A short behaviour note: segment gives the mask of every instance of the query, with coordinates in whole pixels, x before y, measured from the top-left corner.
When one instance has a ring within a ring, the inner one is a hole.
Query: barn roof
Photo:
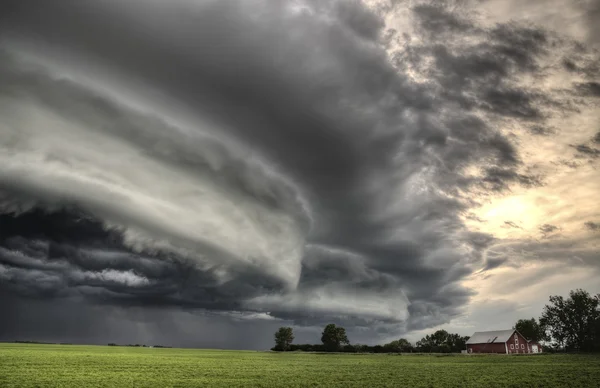
[[[507,342],[515,331],[514,329],[510,329],[506,330],[492,331],[479,332],[475,332],[469,339],[465,344],[471,344],[494,343],[503,343]]]

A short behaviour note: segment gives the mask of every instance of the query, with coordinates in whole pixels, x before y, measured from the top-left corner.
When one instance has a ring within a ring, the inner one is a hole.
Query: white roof
[[[515,331],[513,328],[508,330],[491,331],[479,332],[475,332],[469,339],[465,344],[471,344],[494,343],[503,343],[507,342]]]

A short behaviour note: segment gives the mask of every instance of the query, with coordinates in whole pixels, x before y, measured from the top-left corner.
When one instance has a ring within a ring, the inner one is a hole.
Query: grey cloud
[[[585,96],[600,97],[600,83],[596,82],[587,82],[585,83],[578,83],[574,85],[576,89],[581,95]]]
[[[549,57],[549,53],[561,50],[572,52],[579,51],[566,41],[545,30],[515,22],[498,24],[488,29],[454,29],[450,32],[437,26],[430,26],[430,31],[435,37],[416,48],[410,47],[396,56],[403,62],[410,63],[412,67],[424,70],[429,79],[433,79],[439,82],[445,96],[465,110],[482,109],[491,113],[522,120],[536,122],[534,128],[541,128],[545,120],[560,112],[577,110],[576,106],[559,92],[549,93],[533,86],[526,87],[516,82],[516,77],[527,74],[544,79],[549,69],[545,63]],[[455,12],[450,5],[438,3],[434,6],[424,6],[424,9],[433,9],[445,17],[438,16],[436,21],[446,27],[455,25]],[[579,54],[579,62],[590,75],[594,66],[598,65],[598,58],[592,54]],[[431,13],[419,12],[414,13],[418,24],[427,21]],[[423,66],[428,59],[433,57],[436,65],[428,71]],[[571,68],[578,67],[573,62]]]
[[[597,45],[600,44],[600,28],[597,21],[600,17],[600,1],[596,0],[589,0],[576,3],[584,13],[587,22],[588,32],[588,42],[593,45]]]
[[[592,222],[593,221],[588,221],[584,223],[585,228],[586,228],[591,231],[599,231],[600,229],[600,223]]]
[[[485,271],[500,267],[506,263],[508,259],[504,258],[488,258],[490,259],[486,260],[486,264],[484,268]]]
[[[587,79],[592,80],[596,79],[599,74],[600,76],[600,64],[599,64],[595,53],[591,50],[587,50],[586,47],[580,44],[575,44],[575,49],[571,53],[570,51],[568,57],[563,58],[562,65],[567,71],[578,74]]]
[[[579,153],[583,155],[595,158],[596,157],[600,156],[600,149],[597,149],[584,144],[580,144],[578,145],[572,145],[573,148]]]
[[[529,127],[529,131],[533,134],[537,135],[546,136],[554,134],[557,132],[555,128],[539,125],[534,125]]]
[[[597,249],[594,245],[594,237],[573,237],[565,236],[564,238],[546,239],[541,239],[506,240],[496,246],[492,245],[487,251],[488,261],[490,258],[496,261],[505,260],[503,265],[515,268],[519,268],[531,263],[548,264],[541,267],[548,271],[552,271],[553,266],[559,264],[574,267],[586,268],[592,271],[600,271],[600,267],[597,258],[598,253]],[[529,276],[536,276],[535,273]]]
[[[560,230],[561,229],[557,226],[550,224],[543,224],[538,228],[544,237]]]
[[[432,38],[437,34],[463,33],[471,31],[475,29],[474,24],[467,18],[456,12],[451,12],[440,2],[429,4],[425,3],[417,5],[413,9],[414,14],[418,17],[419,26],[423,32]]]
[[[581,166],[582,165],[573,160],[560,159],[556,161],[551,162],[554,163],[552,164],[566,166],[572,169],[575,169]]]
[[[594,145],[600,143],[600,131],[592,138],[588,144],[584,144],[570,145],[572,147],[578,152],[579,156],[582,156],[591,158],[595,158],[600,156],[600,149],[595,148]]]
[[[504,224],[509,227],[514,228],[522,229],[519,225],[514,222],[510,221],[504,221]]]
[[[482,181],[491,189],[497,191],[503,191],[508,189],[510,183],[516,182],[525,187],[532,187],[541,186],[543,182],[540,176],[521,174],[513,170],[504,168],[489,168],[485,171],[485,175]]]
[[[357,35],[366,39],[374,41],[378,39],[380,32],[384,29],[384,24],[383,20],[371,11],[366,9],[360,1],[356,0],[335,3],[339,20],[353,30]]]
[[[473,291],[465,293],[464,290],[460,290],[452,286],[448,286],[440,294],[433,298],[431,302],[425,301],[418,301],[410,306],[409,309],[413,317],[407,324],[406,330],[412,331],[415,330],[421,330],[426,328],[438,326],[448,322],[451,318],[461,314],[462,309],[457,309],[454,302],[448,303],[451,300],[457,299],[466,304],[469,298],[474,295]],[[437,307],[438,303],[443,307]]]
[[[516,23],[508,23],[498,25],[490,30],[489,34],[496,45],[495,50],[503,60],[510,64],[514,65],[517,69],[524,71],[535,71],[540,69],[536,59],[540,55],[546,53],[552,43],[552,39],[548,32],[535,27],[529,27]]]
[[[259,202],[293,213],[307,225],[308,221],[300,205],[295,199],[291,188],[281,181],[274,183],[258,167],[243,160],[244,155],[235,155],[233,151],[223,144],[207,136],[186,137],[179,138],[169,135],[177,130],[170,124],[156,117],[148,116],[127,109],[101,95],[92,93],[73,81],[56,79],[42,69],[31,69],[24,63],[12,57],[6,52],[0,51],[2,62],[0,76],[5,86],[5,93],[18,93],[39,101],[68,118],[77,121],[82,125],[97,127],[112,136],[120,138],[143,153],[198,175],[205,175],[225,186],[227,191],[245,198],[254,198]],[[52,155],[48,157],[60,159],[60,155]]]
[[[536,106],[536,101],[543,95],[508,88],[496,90],[487,90],[483,96],[484,98],[483,108],[494,113],[529,120],[538,120],[543,118],[543,113]]]

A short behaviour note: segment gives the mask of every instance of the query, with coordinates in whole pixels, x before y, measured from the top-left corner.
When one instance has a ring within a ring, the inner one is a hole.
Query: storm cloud
[[[164,336],[178,345],[195,318],[217,331],[210,322],[232,322],[234,314],[247,322],[253,332],[286,320],[306,331],[335,320],[366,340],[390,333],[404,333],[448,323],[462,314],[478,291],[464,282],[474,274],[521,262],[505,256],[492,230],[476,230],[466,222],[469,214],[491,198],[519,190],[542,188],[553,176],[530,162],[520,143],[523,136],[553,139],[563,133],[554,121],[596,109],[598,56],[592,49],[559,33],[517,21],[487,25],[473,15],[471,7],[449,7],[437,2],[396,3],[380,6],[354,1],[121,1],[24,1],[6,2],[0,20],[0,282],[1,308],[26,309],[30,320],[36,311],[20,306],[35,301],[55,322],[68,316],[71,304],[85,306],[98,330],[117,325],[97,311],[111,311],[122,321],[138,319],[131,311],[145,311],[155,333],[176,330]],[[1,337],[37,334],[34,326],[18,332],[18,319],[3,325]],[[596,149],[576,139],[572,153],[595,157]],[[408,16],[401,26],[391,26],[389,19],[401,11]],[[259,340],[271,337],[259,334],[255,343],[243,342],[243,347],[266,347]],[[505,220],[505,226],[523,232],[520,222]],[[557,227],[544,223],[537,232],[552,233]],[[182,323],[169,324],[168,315],[182,316]],[[44,328],[42,338],[62,336]],[[97,334],[79,333],[76,338],[100,338]],[[243,330],[244,324],[232,323],[230,329]],[[123,324],[124,330],[135,331],[135,324]],[[211,339],[192,340],[197,347]],[[587,255],[584,264],[595,267]]]

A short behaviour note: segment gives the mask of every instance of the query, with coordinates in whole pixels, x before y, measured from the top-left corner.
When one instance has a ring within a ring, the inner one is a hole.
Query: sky
[[[461,334],[509,328],[519,319],[539,316],[550,295],[565,295],[576,287],[600,293],[600,55],[599,0],[457,0],[444,2],[429,0],[171,0],[4,0],[0,6],[0,312],[0,339],[87,343],[139,343],[189,347],[267,349],[273,345],[273,334],[279,326],[293,326],[297,343],[318,343],[325,323],[344,325],[352,343],[378,344],[402,337],[413,341],[440,328]]]

